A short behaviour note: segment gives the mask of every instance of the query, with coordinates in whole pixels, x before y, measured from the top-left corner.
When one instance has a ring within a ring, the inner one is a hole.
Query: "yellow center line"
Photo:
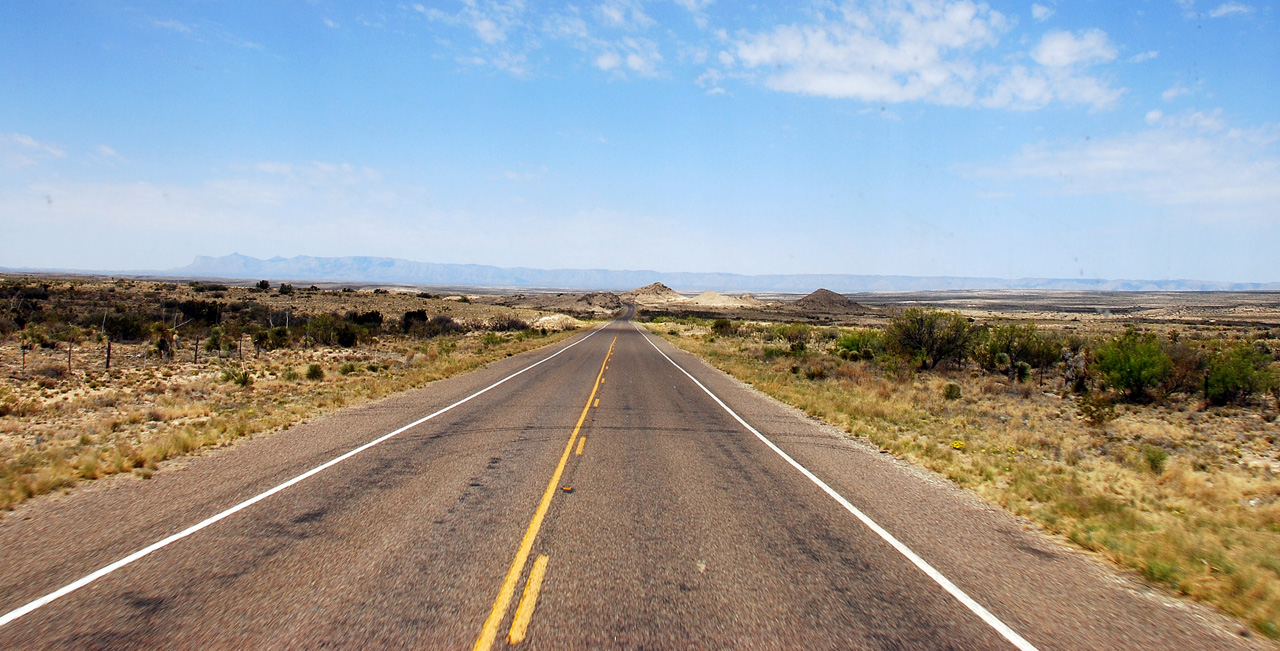
[[[583,450],[585,443],[586,439],[585,435],[579,439],[575,454],[580,456],[583,452]]]
[[[535,560],[526,583],[522,597],[519,603],[507,638],[509,643],[516,644],[523,642],[534,611],[549,559],[549,555],[539,555]]]
[[[594,402],[594,407],[598,407],[599,405],[600,400],[597,398]]]
[[[592,390],[568,441],[564,451],[522,540],[490,613],[474,646],[474,651],[488,651],[497,637],[499,627],[513,597],[520,576],[527,562],[530,552],[555,493],[558,484],[593,400],[603,379],[605,367],[617,341],[616,335],[611,343]]]

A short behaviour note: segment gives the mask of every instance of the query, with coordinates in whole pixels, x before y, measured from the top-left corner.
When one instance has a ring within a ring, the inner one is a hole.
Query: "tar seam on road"
[[[916,566],[1017,648],[1023,651],[1038,651],[1035,647],[969,596],[932,566],[802,465],[782,450],[748,423],[710,390],[659,348],[641,328],[633,322],[633,326],[652,347],[698,386],[732,417],[761,441],[799,471]]]
[[[111,573],[135,562],[158,550],[182,539],[360,453],[457,407],[556,357],[564,352],[588,339],[601,330],[597,328],[578,340],[547,357],[431,414],[393,431],[350,451],[185,529],[133,553],[59,589],[0,616],[0,628],[19,618],[85,586]]]
[[[473,651],[488,651],[496,639],[499,627],[514,595],[516,585],[528,559],[544,518],[549,509],[560,479],[567,464],[574,445],[602,381],[604,372],[617,340],[616,335],[610,345],[590,394],[532,519],[529,524],[489,615],[473,647]],[[564,492],[571,492],[571,487],[563,487]]]

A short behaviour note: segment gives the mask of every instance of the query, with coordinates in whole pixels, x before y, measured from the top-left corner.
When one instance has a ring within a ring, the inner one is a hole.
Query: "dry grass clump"
[[[893,365],[823,353],[823,340],[812,336],[803,350],[757,326],[757,336],[720,337],[702,323],[653,323],[650,329],[761,391],[943,476],[1077,544],[1189,596],[1208,602],[1250,623],[1259,632],[1275,638],[1280,617],[1280,461],[1280,426],[1269,406],[1208,408],[1194,397],[1172,396],[1157,404],[1110,404],[1111,416],[1088,419],[1088,400],[1069,393],[1062,377],[1047,374],[1024,382],[972,369],[915,373]]]

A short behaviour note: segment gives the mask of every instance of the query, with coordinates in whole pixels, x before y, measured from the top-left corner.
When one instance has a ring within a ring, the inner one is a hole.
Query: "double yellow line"
[[[473,648],[476,651],[488,651],[496,639],[501,622],[505,616],[515,592],[517,584],[527,562],[536,538],[578,437],[602,381],[604,372],[617,340],[615,336],[603,361],[589,397],[574,428],[563,453],[524,536],[489,615]],[[523,639],[525,626],[532,614],[532,600],[525,617],[518,617],[512,628],[512,643]],[[546,566],[545,556],[540,558],[535,567],[540,582]],[[532,589],[532,599],[536,601],[537,587]],[[532,586],[534,578],[531,574],[529,582]],[[526,593],[531,593],[527,586]]]

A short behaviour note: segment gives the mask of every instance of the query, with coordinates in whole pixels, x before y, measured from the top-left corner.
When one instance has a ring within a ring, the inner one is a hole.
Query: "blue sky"
[[[379,255],[426,261],[522,266],[756,273],[826,273],[1279,281],[1280,272],[1280,18],[1274,3],[1188,0],[980,3],[938,0],[753,4],[718,0],[539,2],[534,0],[405,2],[12,2],[0,11],[0,267],[155,269],[184,265],[195,255]]]

